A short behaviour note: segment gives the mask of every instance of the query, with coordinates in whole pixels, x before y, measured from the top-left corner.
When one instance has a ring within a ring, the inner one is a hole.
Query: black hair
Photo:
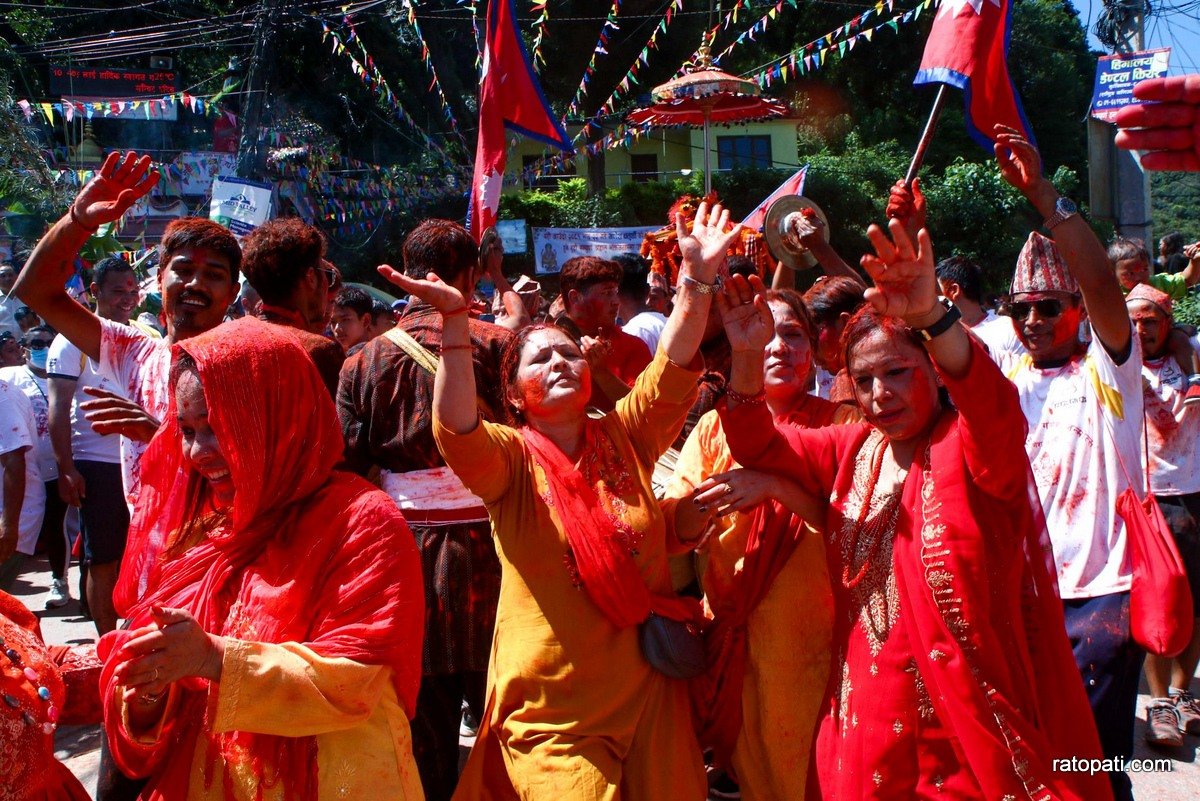
[[[372,313],[373,301],[370,295],[363,290],[355,287],[346,286],[338,292],[333,301],[334,307],[351,309],[357,316]]]
[[[967,258],[960,256],[953,256],[940,261],[936,267],[936,275],[938,279],[948,282],[957,284],[965,297],[976,303],[982,303],[982,272],[979,266]]]
[[[649,278],[650,266],[647,260],[634,252],[617,254],[613,259],[622,269],[622,277],[618,285],[618,292],[620,296],[631,299],[639,304],[644,304],[649,294]]]
[[[91,280],[98,288],[103,289],[110,276],[134,272],[132,265],[115,256],[109,256],[98,261],[93,267]]]

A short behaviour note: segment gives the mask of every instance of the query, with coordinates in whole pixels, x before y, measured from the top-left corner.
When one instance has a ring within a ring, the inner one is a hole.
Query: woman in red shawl
[[[1024,448],[1024,422],[1015,391],[980,347],[938,302],[932,248],[924,229],[915,249],[898,220],[890,221],[892,240],[876,225],[867,232],[877,252],[861,261],[876,284],[864,293],[871,304],[849,321],[844,337],[847,367],[866,423],[813,430],[776,430],[762,400],[762,347],[771,335],[772,319],[753,286],[739,280],[720,301],[734,355],[729,406],[721,412],[733,456],[743,466],[783,473],[826,504],[826,549],[835,607],[830,680],[818,726],[808,797],[834,799],[956,798],[1096,801],[1112,797],[1106,776],[1058,771],[1056,759],[1101,757],[1100,745],[1067,640]]]
[[[344,449],[334,407],[310,358],[287,330],[246,317],[174,346],[170,414],[143,458],[144,491],[135,514],[116,601],[130,628],[106,636],[101,643],[106,729],[114,761],[127,776],[148,778],[142,799],[231,799],[422,798],[408,730],[419,680],[423,608],[420,567],[412,537],[393,501],[357,476],[335,470]],[[171,532],[158,543],[155,531]]]

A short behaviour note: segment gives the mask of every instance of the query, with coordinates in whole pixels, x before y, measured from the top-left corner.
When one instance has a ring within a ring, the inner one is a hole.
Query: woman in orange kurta
[[[143,486],[118,587],[117,604],[130,629],[109,633],[101,642],[106,733],[115,763],[127,776],[148,779],[140,797],[149,801],[316,801],[339,798],[422,799],[423,795],[412,754],[408,720],[414,710],[419,679],[423,609],[420,567],[414,541],[393,501],[362,479],[335,469],[344,446],[333,405],[312,361],[286,329],[246,317],[174,346],[170,412],[143,459]],[[157,531],[170,531],[166,542],[156,541]]]
[[[680,366],[693,362],[708,314],[718,268],[733,232],[722,234],[729,214],[701,207],[691,236],[679,230],[685,261],[679,296],[654,360],[612,412],[595,421],[585,415],[591,380],[587,361],[571,338],[549,326],[525,328],[505,352],[505,397],[518,428],[480,422],[468,364],[466,302],[456,290],[436,281],[414,281],[382,267],[388,278],[442,311],[444,323],[440,364],[435,385],[435,437],[447,463],[488,508],[503,570],[489,677],[488,709],[455,799],[519,798],[528,801],[676,800],[701,801],[707,790],[700,752],[691,721],[686,683],[657,671],[642,655],[637,629],[652,611],[668,617],[686,617],[686,605],[672,595],[667,554],[690,546],[672,540],[650,482],[655,461],[677,435],[694,398],[699,371]]]
[[[732,457],[717,411],[704,415],[685,442],[665,495],[681,504],[700,503],[707,507],[712,532],[696,551],[697,567],[709,617],[730,617],[731,638],[746,652],[731,671],[731,659],[714,660],[709,681],[696,681],[696,707],[704,745],[714,747],[718,761],[731,766],[746,801],[801,801],[804,797],[813,733],[828,676],[833,606],[821,533],[808,529],[803,501],[787,503],[791,511],[762,509],[765,498],[791,499],[787,479],[741,468]],[[762,354],[766,402],[777,425],[812,428],[862,419],[857,408],[824,400],[806,392],[812,368],[813,327],[798,293],[784,289],[765,294],[775,325],[775,335]],[[759,540],[769,549],[770,539],[793,539],[786,553],[772,553],[780,561],[767,587],[755,588],[743,568],[754,561]],[[722,710],[719,688],[736,681],[735,670],[744,676],[736,691],[729,687],[731,702],[740,705],[740,727],[736,710]],[[680,538],[692,538],[697,532],[676,530]]]

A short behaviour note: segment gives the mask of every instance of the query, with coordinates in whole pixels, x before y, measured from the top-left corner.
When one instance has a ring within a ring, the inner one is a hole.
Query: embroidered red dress
[[[744,466],[785,473],[829,503],[826,550],[835,603],[832,663],[824,708],[820,716],[809,797],[830,799],[975,798],[1000,800],[1111,799],[1107,777],[1055,771],[1053,759],[1075,757],[1100,758],[1100,744],[1069,647],[1049,565],[1049,550],[1023,447],[1025,421],[1014,389],[976,343],[966,377],[941,376],[957,409],[942,412],[927,443],[919,447],[904,485],[894,497],[873,490],[870,474],[886,442],[868,423],[822,429],[776,431],[762,405],[721,411],[733,455]]]

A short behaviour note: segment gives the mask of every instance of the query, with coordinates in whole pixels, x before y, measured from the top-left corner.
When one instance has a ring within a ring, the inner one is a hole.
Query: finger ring
[[[153,672],[152,677],[152,681],[157,682],[159,679],[161,668],[160,666],[156,666]]]
[[[726,484],[725,494],[731,494],[734,490],[734,489],[731,484]]]

